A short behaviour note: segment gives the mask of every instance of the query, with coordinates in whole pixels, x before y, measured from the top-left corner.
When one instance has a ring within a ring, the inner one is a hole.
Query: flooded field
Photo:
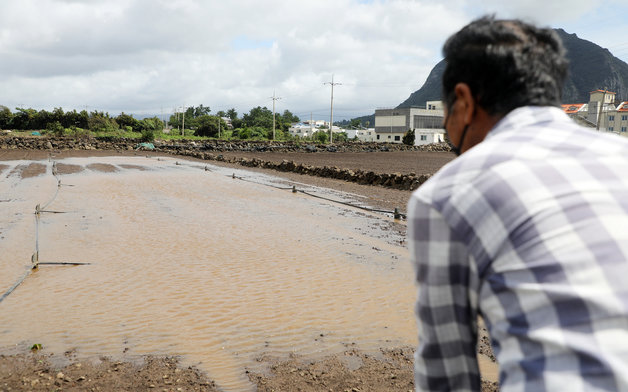
[[[338,352],[349,346],[368,351],[380,347],[416,344],[416,328],[412,310],[415,297],[411,267],[404,241],[405,227],[384,214],[368,212],[290,190],[292,185],[262,174],[218,167],[172,158],[128,157],[97,157],[38,161],[0,161],[0,296],[25,273],[37,248],[40,262],[85,262],[91,265],[71,266],[42,265],[0,304],[0,353],[39,342],[50,353],[74,349],[79,356],[107,355],[113,358],[147,354],[181,355],[183,363],[199,366],[226,391],[253,390],[244,371],[260,365],[255,360],[264,353],[283,357],[291,353],[315,357]],[[297,188],[329,199],[359,202],[359,197],[296,184]],[[34,211],[37,204],[44,209],[37,226]]]

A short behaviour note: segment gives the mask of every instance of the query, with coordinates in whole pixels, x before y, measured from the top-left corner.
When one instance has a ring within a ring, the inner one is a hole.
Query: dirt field
[[[6,355],[0,355],[0,391],[124,391],[220,391],[214,383],[197,369],[181,367],[176,358],[150,356],[117,362],[104,358],[77,358],[71,351],[63,354],[47,352],[46,348],[31,352],[24,347],[10,349],[0,348]],[[374,354],[360,352],[348,346],[346,351],[315,361],[300,357],[281,358],[263,357],[258,360],[268,365],[268,371],[263,373],[246,372],[259,391],[409,391],[414,389],[412,362],[413,347],[403,347]],[[229,153],[224,156],[256,157],[268,160],[289,160],[315,166],[331,166],[391,173],[432,173],[454,157],[448,153],[404,152],[382,152],[378,153],[319,153],[315,154]],[[265,172],[293,181],[331,188],[367,196],[372,206],[389,209],[398,207],[404,212],[411,192],[344,182],[345,181],[260,169],[246,169]],[[28,160],[47,159],[50,155],[45,151],[0,150],[0,161],[20,159]],[[53,152],[54,157],[122,155],[157,155],[152,153],[87,151]],[[486,335],[480,339],[479,356],[486,364],[494,361]],[[496,369],[491,369],[483,382],[482,391],[498,391]],[[41,167],[35,163],[33,167],[24,167],[25,175],[40,175]],[[211,164],[242,168],[238,165],[212,161]],[[59,169],[70,171],[74,169],[68,165]]]
[[[313,166],[333,166],[355,170],[360,169],[377,173],[426,174],[432,174],[455,157],[452,153],[411,151],[396,151],[398,152],[344,153],[301,153],[245,152],[225,152],[221,154],[226,158],[234,157],[263,159],[269,161],[279,162],[286,160]],[[246,167],[246,170],[261,172],[285,178],[296,183],[302,183],[329,188],[365,196],[368,203],[375,207],[393,211],[396,207],[405,214],[407,202],[412,192],[376,186],[362,185],[337,179],[325,178],[288,172],[279,172],[271,169],[253,168]],[[136,155],[145,155],[156,156],[165,154],[150,152],[122,151],[67,150],[50,153],[56,158],[115,155],[131,156]],[[35,150],[0,150],[0,160],[27,160],[48,159],[49,151]],[[188,157],[181,158],[225,167],[244,168],[240,165],[217,161],[203,161]]]

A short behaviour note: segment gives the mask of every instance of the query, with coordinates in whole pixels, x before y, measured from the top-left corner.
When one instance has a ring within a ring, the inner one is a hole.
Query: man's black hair
[[[567,73],[568,63],[565,56],[566,52],[559,37],[552,29],[540,28],[530,25],[518,20],[496,20],[490,15],[474,21],[449,38],[443,48],[446,66],[443,76],[443,99],[448,108],[452,107],[455,99],[454,88],[456,84],[462,82],[467,84],[479,105],[491,115],[504,115],[516,108],[529,105],[538,106],[560,106],[563,84]]]

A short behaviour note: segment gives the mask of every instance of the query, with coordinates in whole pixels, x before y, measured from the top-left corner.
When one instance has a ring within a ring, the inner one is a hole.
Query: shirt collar
[[[513,110],[506,115],[489,131],[486,138],[490,138],[501,133],[508,131],[515,131],[521,129],[548,123],[559,122],[567,122],[571,121],[567,115],[559,108],[551,106],[524,106]]]

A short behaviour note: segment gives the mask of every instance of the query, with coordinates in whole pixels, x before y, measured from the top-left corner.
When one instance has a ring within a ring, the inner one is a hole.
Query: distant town
[[[445,142],[445,131],[443,127],[444,109],[442,101],[427,101],[424,107],[382,108],[375,110],[374,124],[364,123],[356,119],[350,121],[348,126],[333,125],[322,119],[301,119],[287,110],[277,114],[265,107],[256,107],[241,116],[233,109],[218,112],[212,116],[209,106],[188,107],[171,115],[168,120],[156,116],[138,120],[133,116],[123,113],[115,117],[103,112],[72,111],[64,112],[60,107],[52,111],[18,108],[13,112],[5,106],[0,106],[0,129],[3,133],[29,132],[33,135],[52,134],[56,136],[112,136],[138,138],[148,141],[158,138],[209,138],[250,140],[294,140],[313,141],[323,143],[353,141],[384,143],[401,143],[417,145]],[[595,90],[590,92],[589,102],[563,104],[562,108],[565,113],[581,125],[595,130],[628,136],[628,101],[616,102],[616,93],[608,90]]]

